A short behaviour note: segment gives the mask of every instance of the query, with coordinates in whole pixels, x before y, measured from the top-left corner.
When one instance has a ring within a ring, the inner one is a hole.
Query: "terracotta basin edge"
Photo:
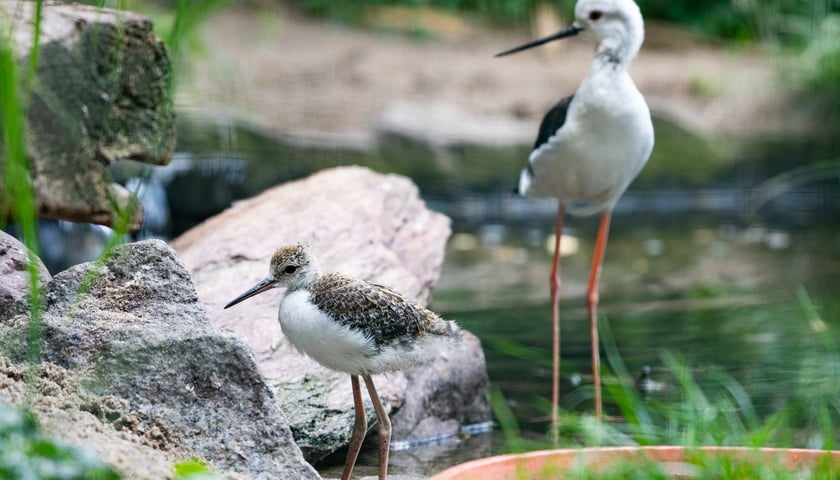
[[[804,462],[813,462],[825,455],[831,455],[834,461],[840,462],[840,450],[827,450],[760,447],[718,447],[714,446],[700,447],[668,446],[629,446],[625,447],[591,447],[587,448],[543,450],[517,454],[508,454],[478,459],[451,467],[433,476],[428,480],[517,480],[529,477],[523,475],[540,472],[546,467],[557,468],[568,468],[573,466],[576,461],[595,462],[600,460],[609,461],[616,458],[637,457],[640,453],[652,460],[663,462],[678,462],[684,459],[686,452],[726,453],[740,456],[755,453],[767,456],[781,457],[786,465],[791,468]]]

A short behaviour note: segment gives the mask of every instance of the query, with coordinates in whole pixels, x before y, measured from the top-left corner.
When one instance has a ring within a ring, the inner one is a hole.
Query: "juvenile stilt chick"
[[[279,307],[279,321],[284,334],[296,349],[330,369],[350,374],[355,408],[355,421],[341,480],[349,480],[367,430],[367,426],[360,389],[359,376],[364,380],[379,422],[379,480],[386,480],[391,431],[390,421],[377,393],[371,375],[401,370],[436,357],[452,347],[461,337],[461,331],[454,322],[444,320],[427,309],[412,303],[390,288],[336,273],[322,274],[317,261],[306,244],[279,247],[272,257],[267,277],[224,307],[230,307],[248,298],[273,288],[285,287],[287,291]]]

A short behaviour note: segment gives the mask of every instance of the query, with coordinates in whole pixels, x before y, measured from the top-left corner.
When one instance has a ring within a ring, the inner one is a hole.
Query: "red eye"
[[[589,13],[589,19],[593,21],[597,21],[599,19],[603,16],[603,12],[598,10],[594,10]]]

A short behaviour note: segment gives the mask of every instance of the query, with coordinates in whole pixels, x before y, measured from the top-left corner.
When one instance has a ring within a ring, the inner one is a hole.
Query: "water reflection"
[[[86,262],[96,258],[101,254],[102,249],[112,232],[110,228],[99,225],[83,224],[60,220],[44,219],[38,219],[38,243],[41,249],[40,258],[52,275],[76,264]],[[22,241],[23,235],[18,225],[9,224],[3,230]]]

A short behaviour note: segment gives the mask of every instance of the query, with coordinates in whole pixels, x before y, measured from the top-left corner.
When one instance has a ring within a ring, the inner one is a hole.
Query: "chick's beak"
[[[267,277],[255,285],[250,289],[225,305],[224,309],[231,307],[245,300],[258,294],[274,288],[277,282],[273,277]]]

